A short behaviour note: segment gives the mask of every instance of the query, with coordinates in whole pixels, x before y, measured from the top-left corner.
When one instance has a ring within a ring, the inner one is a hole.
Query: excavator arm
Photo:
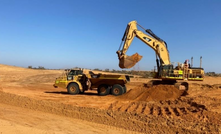
[[[154,50],[156,54],[156,58],[158,59],[159,57],[160,63],[161,65],[165,65],[170,64],[169,52],[168,51],[166,43],[161,39],[154,34],[151,30],[144,30],[149,34],[146,34],[141,31],[137,29],[137,25],[138,25],[142,28],[136,21],[132,21],[129,23],[128,24],[123,37],[121,45],[123,45],[122,50],[120,50],[121,48],[121,46],[120,47],[118,51],[117,52],[119,60],[119,67],[123,69],[124,68],[130,68],[132,67],[138,62],[142,59],[142,56],[137,53],[131,56],[126,55],[126,53],[130,46],[134,38],[135,37],[136,37],[142,41]]]

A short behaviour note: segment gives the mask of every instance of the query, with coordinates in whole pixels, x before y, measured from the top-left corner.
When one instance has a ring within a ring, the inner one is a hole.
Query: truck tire
[[[97,92],[98,90],[98,94],[102,96],[107,95],[110,93],[110,87],[107,85],[103,84],[99,86]]]
[[[127,92],[127,89],[125,85],[123,88],[124,93],[123,91],[123,94]]]
[[[117,84],[113,85],[113,86],[111,90],[111,94],[116,96],[121,95],[124,93],[124,87],[120,86],[122,85]]]
[[[73,95],[78,94],[79,94],[80,90],[79,91],[79,86],[75,83],[71,83],[67,88],[68,93]]]

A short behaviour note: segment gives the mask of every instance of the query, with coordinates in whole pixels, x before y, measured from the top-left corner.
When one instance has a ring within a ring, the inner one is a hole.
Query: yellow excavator
[[[202,81],[204,78],[204,69],[202,68],[200,63],[200,67],[193,67],[189,64],[187,59],[184,63],[177,63],[177,66],[170,62],[170,60],[169,53],[166,42],[154,34],[150,29],[146,29],[144,28],[135,21],[130,21],[127,26],[124,34],[122,40],[119,50],[116,52],[118,55],[119,63],[119,67],[123,69],[128,69],[132,67],[138,62],[142,59],[142,56],[137,53],[136,53],[131,56],[126,55],[126,53],[132,42],[134,38],[135,37],[136,37],[146,44],[146,45],[150,47],[155,51],[156,55],[157,71],[154,71],[154,78],[162,79],[161,83],[169,83],[176,84],[178,79],[179,80],[189,80]],[[141,27],[146,33],[137,29],[137,26]]]

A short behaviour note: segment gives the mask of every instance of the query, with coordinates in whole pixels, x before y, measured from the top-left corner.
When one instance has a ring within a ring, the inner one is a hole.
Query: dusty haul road
[[[127,85],[128,91],[126,94],[116,97],[111,95],[105,96],[98,96],[96,91],[89,91],[79,95],[68,95],[65,89],[51,87],[54,81],[62,72],[58,70],[35,70],[9,66],[5,65],[0,65],[0,134],[9,134],[14,133],[18,134],[29,133],[44,133],[48,134],[73,133],[77,134],[84,133],[94,134],[95,133],[120,133],[129,133],[133,134],[140,133],[151,133],[155,134],[166,133],[166,134],[173,133],[221,133],[221,78],[210,77],[206,77],[204,82],[190,82],[189,94],[182,97],[180,92],[171,86],[160,85],[157,87],[147,88],[144,83],[148,83],[149,79],[134,79]]]

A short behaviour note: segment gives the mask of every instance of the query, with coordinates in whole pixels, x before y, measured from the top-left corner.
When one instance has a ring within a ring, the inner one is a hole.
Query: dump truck
[[[66,69],[60,77],[56,78],[55,82],[53,86],[56,88],[58,87],[62,88],[66,88],[68,93],[73,95],[81,93],[83,93],[88,90],[92,90],[96,89],[99,95],[103,96],[106,95],[111,94],[116,96],[124,94],[127,91],[126,84],[127,83],[130,81],[130,77],[128,75],[108,74],[104,74],[100,73],[96,74],[91,71],[86,72],[85,73],[83,69]]]

